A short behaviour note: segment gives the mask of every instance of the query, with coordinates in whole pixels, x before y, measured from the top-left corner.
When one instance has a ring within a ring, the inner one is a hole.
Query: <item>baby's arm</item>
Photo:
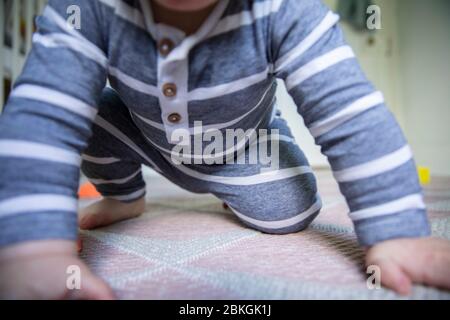
[[[337,23],[338,18],[318,0],[284,0],[276,13],[272,17],[270,35],[271,43],[270,52],[275,74],[283,79],[307,126],[329,161],[341,191],[346,198],[359,242],[362,246],[371,247],[367,261],[380,261],[382,255],[390,256],[396,245],[387,245],[387,240],[403,238],[409,239],[429,236],[430,232],[420,186],[417,177],[415,164],[410,149],[398,124],[385,105],[381,93],[376,91],[364,75],[351,49],[347,44]],[[408,256],[429,254],[428,250],[435,248],[434,244],[428,238],[414,241],[415,245],[423,241],[426,245],[417,245],[418,252],[414,252],[414,245],[409,247]],[[386,277],[384,283],[404,292],[400,287]],[[444,241],[445,253],[448,260],[450,252],[449,243]],[[426,283],[446,285],[442,280]],[[421,257],[407,261],[418,264]],[[411,280],[422,281],[418,277],[411,276]],[[445,276],[441,267],[440,275]],[[390,268],[385,268],[386,276]],[[374,255],[373,248],[378,248]]]
[[[0,261],[1,265],[0,282],[0,296],[20,296],[21,288],[13,285],[15,292],[6,292],[10,280],[30,280],[30,273],[39,271],[44,282],[51,288],[64,286],[65,283],[51,283],[51,273],[61,274],[61,270],[54,270],[66,264],[78,264],[85,269],[69,244],[77,238],[77,200],[76,193],[79,177],[80,154],[86,146],[96,112],[97,100],[106,82],[106,43],[102,31],[101,9],[98,1],[82,0],[50,0],[42,16],[37,19],[38,30],[33,38],[33,46],[21,75],[17,81],[0,120]],[[80,8],[81,30],[71,29],[66,22],[68,7],[75,4]],[[23,282],[17,282],[24,286],[34,284]],[[37,269],[36,265],[46,266]],[[51,239],[52,245],[46,246]]]

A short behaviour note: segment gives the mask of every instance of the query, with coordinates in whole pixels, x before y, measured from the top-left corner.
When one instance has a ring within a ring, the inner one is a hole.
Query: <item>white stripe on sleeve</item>
[[[328,132],[361,113],[384,102],[383,96],[381,92],[374,92],[355,101],[337,113],[327,118],[314,123],[309,126],[309,131],[311,132],[312,136],[316,138]]]
[[[310,48],[329,30],[338,22],[339,16],[330,11],[328,13],[317,27],[302,41],[296,46],[284,55],[278,59],[275,63],[275,71],[278,72],[290,63],[299,57]]]
[[[26,158],[40,160],[63,163],[68,165],[79,166],[82,158],[76,153],[52,146],[39,143],[17,140],[0,140],[0,157],[13,157]]]
[[[315,59],[303,66],[298,69],[289,75],[286,79],[286,86],[288,90],[290,90],[313,76],[325,70],[330,67],[339,63],[345,60],[355,57],[353,50],[348,46],[341,46]]]
[[[51,194],[36,194],[32,195],[28,195],[11,198],[0,202],[0,218],[2,218],[16,214],[38,212],[61,211],[76,212],[78,206],[77,199],[68,196]]]
[[[408,210],[419,209],[424,209],[425,205],[421,194],[413,194],[399,199],[376,206],[352,212],[349,214],[350,218],[354,221],[382,216],[393,214]]]
[[[64,109],[88,119],[92,121],[95,117],[97,113],[97,109],[74,97],[53,89],[51,89],[37,85],[23,84],[15,88],[10,96],[15,97],[24,98],[47,103]]]
[[[385,173],[394,169],[409,161],[412,157],[412,153],[410,148],[407,144],[405,146],[389,154],[375,160],[370,161],[366,163],[355,166],[338,171],[334,171],[333,174],[335,178],[338,182],[347,182],[372,177],[379,174]]]

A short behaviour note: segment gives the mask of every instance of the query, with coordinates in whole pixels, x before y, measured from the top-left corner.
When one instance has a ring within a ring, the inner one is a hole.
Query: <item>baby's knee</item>
[[[322,205],[321,200],[315,188],[309,188],[301,191],[302,197],[296,196],[298,190],[292,194],[288,194],[275,196],[268,196],[252,200],[253,204],[248,202],[240,208],[234,208],[230,205],[231,208],[243,223],[252,228],[265,233],[272,234],[285,234],[296,233],[306,229],[319,213]]]
[[[269,228],[247,224],[250,227],[256,230],[260,231],[264,233],[276,235],[284,235],[301,232],[302,231],[308,228],[312,221],[314,220],[315,216],[308,219],[295,223],[291,225],[284,226],[280,228]]]

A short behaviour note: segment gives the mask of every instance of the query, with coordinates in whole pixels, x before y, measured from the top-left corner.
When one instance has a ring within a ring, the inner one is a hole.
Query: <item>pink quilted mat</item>
[[[278,236],[264,234],[244,227],[232,213],[222,208],[221,202],[212,196],[190,194],[158,177],[148,178],[148,199],[147,212],[141,217],[96,230],[82,232],[84,247],[81,256],[95,272],[109,283],[120,299],[396,299],[400,297],[388,289],[368,289],[363,266],[363,252],[357,245],[351,223],[347,215],[348,209],[330,173],[320,170],[317,174],[320,193],[325,204],[322,212],[308,230],[295,234]],[[434,235],[450,239],[450,178],[434,178],[429,186],[424,188]],[[450,299],[450,293],[422,286],[415,286],[411,299]]]

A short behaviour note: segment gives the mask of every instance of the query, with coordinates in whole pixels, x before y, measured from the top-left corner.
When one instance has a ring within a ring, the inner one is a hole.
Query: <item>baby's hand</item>
[[[381,271],[381,280],[382,284],[396,291],[401,294],[406,295],[411,292],[411,287],[413,282],[442,288],[446,289],[450,289],[450,242],[446,240],[435,238],[419,238],[415,239],[398,239],[386,241],[377,244],[369,249],[366,256],[366,265],[376,265],[380,267]]]
[[[92,274],[87,267],[76,255],[76,247],[74,243],[69,241],[50,240],[23,243],[0,249],[0,299],[114,299],[111,289],[103,281]],[[81,289],[75,289],[70,280],[71,273],[67,274],[68,266],[79,266]],[[69,286],[67,283],[69,277]]]

